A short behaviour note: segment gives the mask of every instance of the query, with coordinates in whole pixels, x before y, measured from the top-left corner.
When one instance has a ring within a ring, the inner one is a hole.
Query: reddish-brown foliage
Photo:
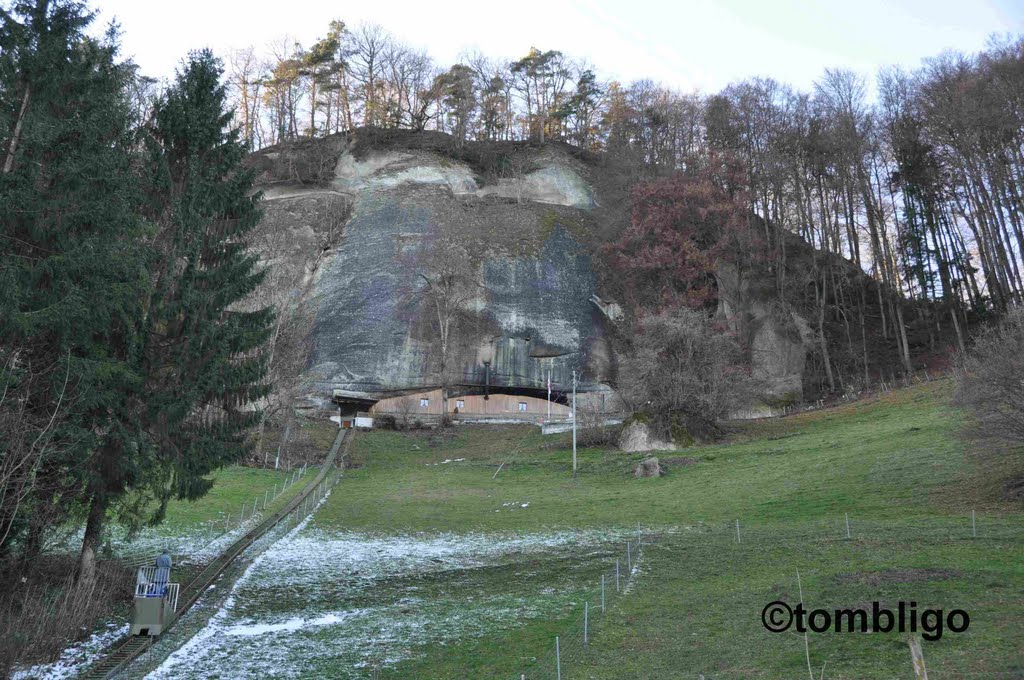
[[[714,270],[716,262],[722,259],[737,263],[747,260],[763,247],[750,227],[748,201],[744,193],[730,190],[739,183],[733,181],[741,169],[731,162],[711,162],[698,172],[680,173],[637,185],[632,192],[632,221],[618,241],[608,246],[607,252],[612,265],[621,277],[627,296],[634,306],[654,310],[664,310],[680,305],[692,308],[707,306],[715,300]]]

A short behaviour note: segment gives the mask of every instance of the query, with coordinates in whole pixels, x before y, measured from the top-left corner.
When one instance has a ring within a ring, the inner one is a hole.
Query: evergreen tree
[[[0,417],[6,426],[36,434],[23,438],[8,430],[0,440],[0,458],[19,461],[16,480],[5,479],[0,505],[0,539],[23,539],[28,557],[39,548],[46,525],[61,522],[81,508],[82,495],[94,473],[111,476],[106,484],[125,485],[131,469],[100,470],[91,456],[105,438],[117,438],[121,428],[114,417],[139,379],[129,359],[139,346],[136,321],[148,286],[140,240],[144,226],[138,215],[139,195],[131,164],[135,146],[127,90],[135,68],[117,61],[117,37],[113,29],[101,40],[84,34],[94,17],[79,2],[37,0],[0,11],[0,288],[0,395]]]
[[[134,364],[142,379],[118,420],[134,436],[106,441],[107,459],[142,461],[145,465],[134,485],[140,503],[155,496],[160,505],[149,521],[159,521],[170,498],[196,499],[212,486],[208,473],[241,459],[248,452],[247,431],[259,418],[250,406],[270,389],[263,382],[266,367],[258,350],[269,336],[273,315],[270,309],[246,309],[246,300],[263,279],[255,257],[247,252],[245,237],[259,222],[258,196],[251,195],[253,174],[241,166],[247,150],[238,129],[229,129],[232,112],[226,110],[226,88],[221,84],[222,66],[209,50],[191,54],[164,99],[158,103],[148,141],[148,160],[143,184],[146,195],[145,216],[156,228],[149,244],[151,289],[140,324],[143,341]],[[89,570],[112,497],[103,487],[94,492],[82,550],[83,573]]]

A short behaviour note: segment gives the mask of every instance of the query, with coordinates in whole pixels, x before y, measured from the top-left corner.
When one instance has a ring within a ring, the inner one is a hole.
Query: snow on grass
[[[248,518],[241,524],[232,526],[230,531],[224,532],[224,522],[208,522],[186,529],[159,526],[143,528],[129,542],[126,529],[118,525],[112,525],[109,531],[110,542],[115,556],[131,558],[149,555],[155,556],[166,548],[175,560],[176,565],[207,562],[215,558],[226,548],[266,518],[262,512],[258,512],[252,517]],[[73,553],[80,550],[84,529],[78,529],[60,543],[51,547],[50,551]]]
[[[57,661],[49,664],[39,664],[26,669],[15,671],[11,677],[15,680],[27,680],[31,678],[46,678],[50,680],[61,680],[75,677],[101,657],[101,652],[114,642],[127,634],[129,626],[120,622],[109,622],[105,630],[95,633],[87,639],[71,646],[64,650]]]
[[[277,545],[286,544],[290,538],[303,530],[311,520],[312,514],[305,518],[268,551],[257,556],[242,574],[222,606],[213,616],[204,628],[181,647],[170,655],[155,671],[149,674],[147,678],[167,678],[182,677],[182,673],[188,673],[188,668],[178,668],[187,663],[191,664],[196,657],[200,657],[213,646],[207,642],[217,637],[223,637],[235,600],[235,591],[250,578],[263,561],[267,558]],[[330,489],[320,501],[314,510],[324,503],[330,496]]]
[[[155,679],[219,677],[300,676],[362,677],[368,664],[395,664],[429,645],[444,645],[521,625],[526,620],[559,612],[571,602],[578,586],[575,570],[608,560],[610,540],[619,544],[621,536],[597,531],[532,534],[437,534],[373,535],[325,530],[309,525],[308,518],[251,563],[207,625],[148,677]]]

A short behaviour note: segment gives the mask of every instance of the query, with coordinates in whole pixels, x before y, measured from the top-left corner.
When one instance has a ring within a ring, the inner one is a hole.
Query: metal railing
[[[163,567],[150,566],[146,567],[138,567],[137,574],[135,592],[135,597],[156,596],[154,595],[166,596],[173,585],[177,590],[178,584],[170,582],[170,567]]]

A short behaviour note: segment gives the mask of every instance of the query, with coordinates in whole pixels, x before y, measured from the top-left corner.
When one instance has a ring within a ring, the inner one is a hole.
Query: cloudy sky
[[[351,25],[376,22],[407,43],[424,48],[441,64],[454,63],[463,51],[477,49],[494,57],[517,58],[534,46],[589,60],[603,77],[624,80],[648,78],[685,90],[715,91],[732,81],[761,74],[807,89],[826,67],[845,67],[871,76],[882,66],[898,64],[914,68],[922,59],[949,49],[972,52],[983,48],[991,34],[1024,33],[1024,0],[662,0],[529,0],[484,2],[480,0],[337,2],[318,0],[177,0],[173,5],[135,0],[92,0],[103,22],[116,17],[124,32],[124,47],[150,76],[169,76],[187,50],[206,46],[222,53],[228,48],[252,45],[260,48],[286,34],[307,45],[323,34],[330,19],[340,19]]]

